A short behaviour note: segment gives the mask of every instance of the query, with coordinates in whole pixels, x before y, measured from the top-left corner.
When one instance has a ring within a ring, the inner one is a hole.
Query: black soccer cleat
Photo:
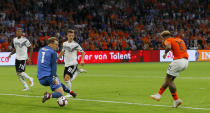
[[[42,103],[43,103],[47,100],[50,99],[51,93],[50,95],[47,91],[46,93],[45,91],[44,96],[42,99]]]
[[[76,98],[77,94],[73,91],[72,92],[71,90],[70,95],[72,95],[73,98]]]

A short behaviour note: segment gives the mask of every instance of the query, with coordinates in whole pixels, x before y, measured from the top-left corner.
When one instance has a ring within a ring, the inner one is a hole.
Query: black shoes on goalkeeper
[[[46,93],[45,91],[44,96],[42,100],[42,104],[43,103],[47,100],[50,99],[51,94],[47,92]]]

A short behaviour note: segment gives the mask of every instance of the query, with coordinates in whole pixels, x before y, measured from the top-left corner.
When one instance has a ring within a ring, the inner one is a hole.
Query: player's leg
[[[170,79],[166,74],[165,80],[158,92],[158,93],[150,96],[151,98],[157,101],[160,101],[161,96],[165,91],[169,85],[169,79]],[[174,60],[169,66],[167,72],[168,73],[170,73],[172,70],[173,66],[174,67],[173,63],[174,65]]]
[[[169,79],[166,75],[165,80],[160,89],[158,92],[158,94],[162,95],[167,88],[169,84],[168,81],[168,80]]]
[[[58,98],[64,95],[64,91],[61,85],[59,85],[60,87],[54,90],[56,91],[53,93],[52,94],[52,98]]]
[[[168,81],[169,85],[169,89],[174,100],[178,100],[178,98],[175,82],[174,84],[174,79],[177,77],[167,74],[168,79],[169,77]]]
[[[44,94],[44,98],[43,96],[42,103],[43,103],[47,100],[51,98],[58,98],[64,95],[64,91],[62,87],[61,83],[58,79],[58,84],[57,85],[53,84],[53,81],[51,77],[46,77],[48,78],[45,78],[44,82],[46,83],[43,85],[49,85],[50,86],[52,91],[54,91],[54,93],[50,93],[46,92]],[[41,81],[40,82],[41,84]]]
[[[77,65],[72,65],[74,66],[65,67],[64,74],[64,80],[67,85],[67,87],[70,91],[71,92],[67,94],[66,97],[70,97],[73,96],[74,98],[78,95],[73,91],[71,89],[72,85],[71,82],[74,75],[77,69]],[[63,86],[65,86],[64,84]]]
[[[64,76],[64,80],[66,84],[68,89],[71,90],[71,85],[72,87],[71,82],[70,80],[71,78],[69,74],[65,74]]]
[[[72,97],[76,98],[77,94],[73,91],[68,89],[63,83],[61,83],[62,87],[64,91],[64,92],[69,93],[64,97],[68,97],[67,98],[72,96]]]
[[[173,107],[177,107],[182,104],[182,101],[183,100],[179,99],[177,92],[176,86],[174,82],[175,76],[173,76],[168,74],[166,75],[170,78],[169,81],[169,89],[173,98],[174,102],[174,103]]]
[[[26,60],[21,61],[22,63],[22,73],[21,74],[24,78],[28,79],[31,87],[34,85],[33,80],[33,78],[27,75],[29,74],[25,73]]]
[[[61,86],[59,87],[57,89],[56,88],[54,93],[50,93],[46,92],[44,94],[44,98],[43,96],[42,103],[43,103],[47,100],[51,98],[58,98],[64,95],[64,92],[62,87]]]
[[[73,75],[70,80],[71,81],[73,81],[80,72],[79,71],[75,71],[73,74]]]
[[[169,84],[168,79],[169,79],[166,75],[165,80],[158,92],[158,93],[150,96],[151,98],[157,101],[160,101],[161,96],[167,88]]]
[[[25,80],[24,79],[24,78],[21,74],[21,72],[17,72],[18,77],[22,84],[23,84],[24,88],[22,91],[26,91],[30,89],[29,88]]]
[[[71,78],[69,74],[64,74],[64,80],[67,86],[67,87],[64,88],[65,85],[63,83],[62,87],[63,85],[63,89],[67,89],[63,91],[67,92],[67,94],[68,95],[64,96],[68,98],[72,96],[69,92],[71,92],[71,85],[72,87],[70,79]],[[68,88],[69,91],[67,91]]]
[[[62,86],[63,88],[66,93],[69,93],[64,97],[68,97],[66,98],[73,96],[74,98],[78,95],[73,91],[71,89],[71,85],[72,87],[71,83],[71,79],[70,75],[66,74],[65,73],[64,81],[66,82],[67,86],[67,88],[63,83]]]
[[[23,84],[24,88],[22,91],[30,90],[29,89],[29,88],[25,80],[24,79],[24,78],[21,73],[23,72],[23,67],[21,61],[16,59],[15,64],[16,69],[16,73],[18,77],[22,84]]]
[[[71,81],[73,81],[79,73],[86,73],[87,71],[87,70],[80,68],[78,68],[78,65],[74,65],[76,66],[76,70],[73,74],[73,78],[72,76]]]
[[[77,68],[77,71],[80,73],[86,73],[88,71],[82,68]]]
[[[179,73],[185,70],[188,66],[188,60],[186,59],[179,59],[175,61],[174,62],[174,63],[171,70],[169,71],[167,76],[171,76],[171,78],[169,82],[169,88],[174,101],[174,103],[173,107],[177,107],[182,104],[182,100],[180,99],[179,98],[177,92],[176,86],[174,82],[175,77],[179,75]]]

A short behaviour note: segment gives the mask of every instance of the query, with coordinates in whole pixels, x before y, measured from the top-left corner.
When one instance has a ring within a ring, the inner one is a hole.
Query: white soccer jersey
[[[77,54],[78,50],[80,52],[84,52],[80,45],[74,41],[73,41],[70,43],[67,41],[63,43],[63,47],[62,51],[64,52],[64,57],[65,67],[68,67],[69,66],[78,64],[77,59]]]
[[[31,44],[28,39],[22,36],[21,37],[19,40],[17,37],[13,39],[13,45],[16,50],[16,59],[19,60],[27,60],[28,59],[27,48],[31,46]]]

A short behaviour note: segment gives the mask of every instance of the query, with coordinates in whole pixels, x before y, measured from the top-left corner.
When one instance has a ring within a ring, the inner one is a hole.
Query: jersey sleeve
[[[76,50],[80,52],[84,52],[84,51],[78,43],[77,49],[76,47]]]
[[[56,71],[57,73],[57,61],[56,63],[57,59],[57,54],[58,53],[54,52],[52,54],[51,64],[53,65],[51,65],[52,69],[52,76],[56,76],[55,77],[57,76]]]
[[[25,43],[26,48],[27,47],[30,47],[31,45],[30,41],[27,39]]]
[[[168,39],[164,41],[164,45],[171,45],[171,40]]]
[[[14,39],[11,43],[12,48],[15,49],[14,44]]]
[[[65,52],[65,51],[64,47],[65,43],[63,43],[62,50],[60,51],[64,52]]]

